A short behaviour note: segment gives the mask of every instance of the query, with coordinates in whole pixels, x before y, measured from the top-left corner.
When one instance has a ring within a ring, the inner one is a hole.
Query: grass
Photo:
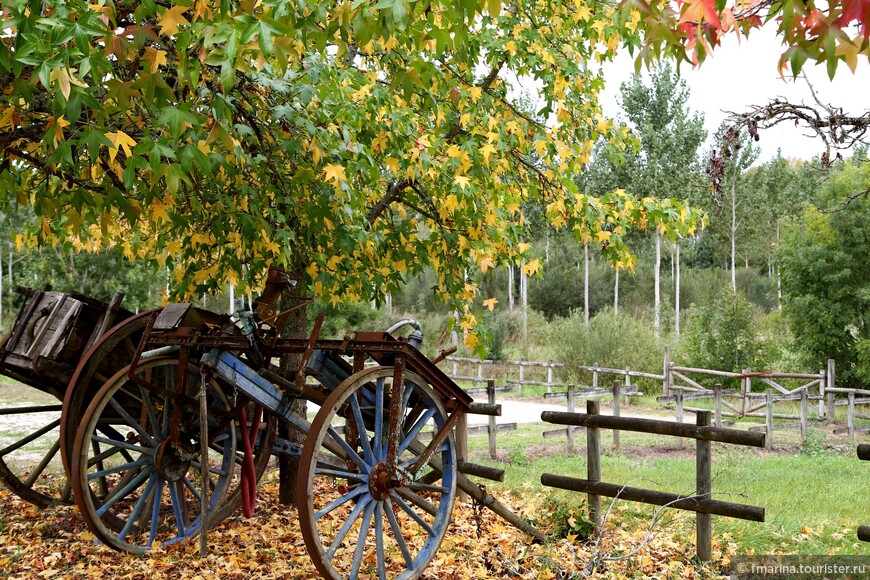
[[[715,444],[713,453],[714,497],[721,500],[763,507],[766,511],[766,522],[760,523],[713,516],[714,540],[734,543],[738,554],[767,554],[781,552],[806,555],[829,554],[866,554],[867,548],[855,536],[858,524],[870,524],[870,514],[866,509],[870,466],[855,457],[854,446],[817,429],[811,431],[804,445],[799,444],[799,432],[776,432],[779,450],[773,452]],[[488,459],[488,440],[485,435],[468,437],[470,460],[506,469],[505,484],[487,484],[490,489],[504,488],[532,492],[547,490],[566,506],[566,513],[585,514],[585,495],[543,488],[540,483],[541,473],[586,477],[585,433],[575,434],[575,454],[567,454],[564,439],[544,439],[540,433],[555,426],[540,423],[523,425],[516,431],[498,433],[498,461]],[[694,441],[686,440],[684,449],[677,449],[674,438],[626,432],[621,433],[622,453],[612,453],[611,431],[602,431],[602,481],[685,494],[693,493],[695,485]],[[611,524],[640,529],[648,525],[657,507],[618,501]],[[690,536],[694,525],[694,514],[671,509],[668,518]],[[607,507],[610,498],[602,498],[603,505]]]

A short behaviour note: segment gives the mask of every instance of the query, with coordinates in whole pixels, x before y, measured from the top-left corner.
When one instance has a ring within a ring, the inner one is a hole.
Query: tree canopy
[[[362,2],[144,1],[22,0],[5,3],[0,59],[3,93],[0,97],[0,184],[6,205],[31,205],[42,220],[19,244],[68,243],[121,246],[128,257],[150,260],[171,269],[177,294],[191,294],[232,282],[256,282],[273,263],[293,271],[306,289],[338,299],[369,299],[395,287],[407,275],[434,268],[443,297],[468,301],[477,291],[461,274],[471,264],[485,270],[524,253],[522,204],[530,199],[542,202],[553,225],[570,227],[584,240],[594,239],[614,261],[631,261],[621,235],[629,227],[659,227],[674,232],[695,227],[688,208],[672,200],[636,202],[616,191],[596,198],[580,195],[570,178],[582,167],[599,137],[621,144],[627,132],[602,115],[597,97],[603,83],[598,63],[611,57],[635,21],[619,22],[614,8],[586,1],[540,5],[534,2]],[[527,110],[510,86],[517,78],[541,88],[536,110]],[[541,263],[530,259],[525,268],[533,275]]]

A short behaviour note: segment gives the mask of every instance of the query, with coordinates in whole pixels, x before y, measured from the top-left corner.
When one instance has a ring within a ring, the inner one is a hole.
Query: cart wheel
[[[106,381],[120,370],[130,364],[149,319],[156,310],[149,310],[127,319],[108,330],[81,358],[65,392],[60,424],[61,453],[66,474],[70,474],[72,451],[76,435],[88,405]]]
[[[7,407],[0,410],[0,480],[20,498],[42,508],[59,503],[71,503],[71,492],[61,465],[59,451],[60,446],[59,431],[61,404],[41,405],[22,407]]]
[[[90,529],[98,539],[117,549],[141,554],[154,544],[165,545],[186,540],[198,533],[200,525],[201,469],[199,460],[200,432],[198,394],[202,379],[198,367],[188,364],[185,393],[181,396],[174,394],[179,361],[165,358],[145,362],[137,368],[136,375],[148,388],[128,378],[128,369],[122,369],[103,386],[84,414],[82,426],[75,439],[71,480],[79,508]],[[216,522],[216,513],[230,486],[236,470],[236,426],[233,420],[231,405],[218,383],[209,380],[207,387],[209,418],[209,522]]]
[[[302,451],[299,473],[306,480],[297,489],[297,502],[302,533],[311,559],[323,577],[335,579],[371,577],[381,580],[418,578],[434,556],[447,530],[455,497],[457,470],[454,444],[451,435],[436,451],[428,463],[404,485],[391,484],[386,464],[390,418],[389,411],[394,373],[393,367],[378,367],[354,374],[339,385],[329,396],[314,419]],[[447,415],[436,393],[417,374],[405,372],[402,398],[401,435],[396,464],[409,471],[429,440],[447,421]]]

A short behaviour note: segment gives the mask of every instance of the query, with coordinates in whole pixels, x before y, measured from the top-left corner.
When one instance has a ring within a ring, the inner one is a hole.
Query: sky
[[[690,91],[689,108],[704,113],[707,132],[712,135],[726,115],[726,111],[741,113],[749,110],[749,104],[763,105],[781,95],[791,102],[814,104],[807,83],[800,79],[786,82],[780,77],[776,66],[783,49],[771,29],[753,32],[750,38],[741,38],[739,44],[735,36],[730,34],[699,68],[682,65],[680,73]],[[833,81],[829,79],[824,65],[814,66],[808,61],[804,69],[821,101],[842,108],[844,113],[861,114],[870,107],[870,63],[865,59],[860,60],[854,75],[845,64],[840,63]],[[761,153],[758,162],[763,162],[775,156],[778,148],[785,157],[807,159],[817,156],[824,150],[821,142],[804,136],[805,132],[795,128],[792,123],[784,123],[759,133]],[[619,86],[634,74],[633,58],[626,52],[605,67],[606,88],[601,101],[607,114],[614,117],[619,114]]]

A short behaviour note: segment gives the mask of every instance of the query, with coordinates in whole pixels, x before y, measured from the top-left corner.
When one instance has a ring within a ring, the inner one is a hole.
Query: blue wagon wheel
[[[128,369],[122,369],[106,382],[86,411],[73,448],[71,481],[82,516],[98,539],[116,549],[140,553],[155,545],[165,545],[187,540],[198,533],[201,521],[200,510],[202,483],[200,456],[200,428],[198,398],[202,377],[196,365],[188,364],[185,392],[176,394],[177,359],[156,359],[144,363],[135,369],[139,382],[128,379]],[[216,523],[215,514],[238,473],[236,427],[232,419],[231,405],[219,384],[207,381],[209,457],[209,522]]]
[[[456,491],[456,454],[451,435],[437,449],[429,462],[415,473],[409,473],[430,439],[447,422],[447,414],[439,398],[423,379],[411,372],[405,372],[402,393],[393,392],[394,367],[378,367],[354,374],[339,385],[325,401],[312,424],[302,451],[299,472],[304,479],[296,489],[301,529],[310,557],[322,577],[334,579],[354,578],[413,579],[420,575],[434,556],[448,528]],[[401,483],[387,465],[391,399],[401,394],[397,464],[405,474]]]

